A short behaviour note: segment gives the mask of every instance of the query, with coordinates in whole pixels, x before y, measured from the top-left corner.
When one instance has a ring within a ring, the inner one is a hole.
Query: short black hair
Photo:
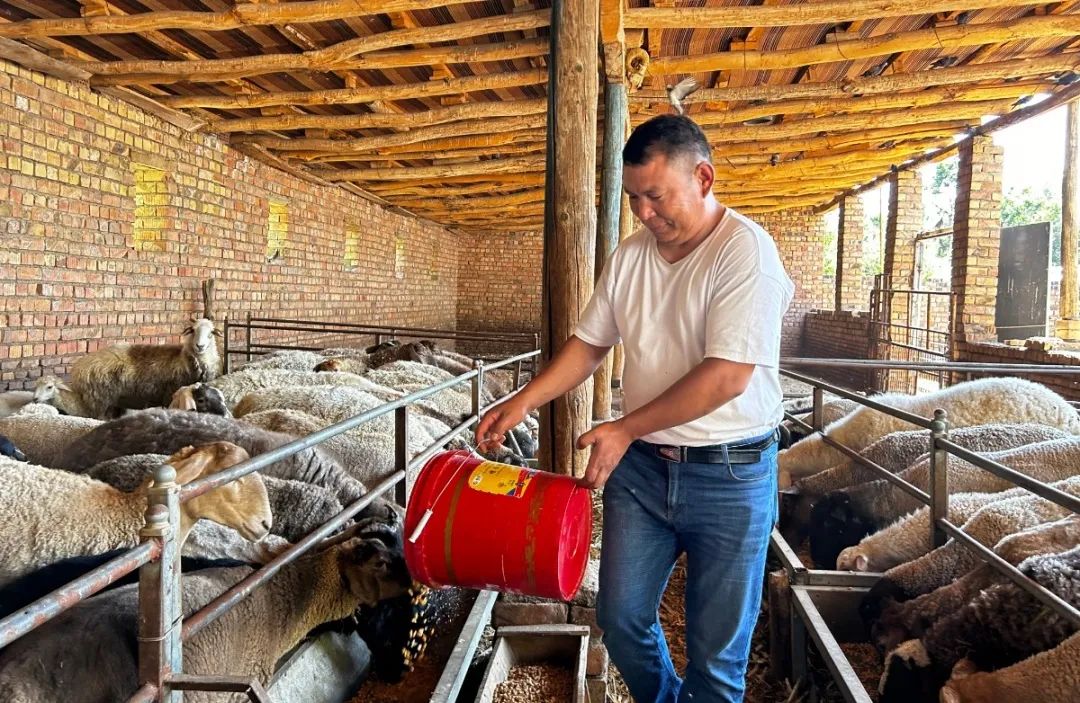
[[[711,163],[711,150],[705,135],[701,128],[691,119],[682,115],[665,114],[651,118],[634,129],[622,152],[624,164],[635,165],[642,165],[658,154],[670,158],[685,155],[697,157]]]

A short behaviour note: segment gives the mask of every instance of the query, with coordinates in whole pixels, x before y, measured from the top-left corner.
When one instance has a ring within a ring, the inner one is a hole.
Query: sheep
[[[14,390],[0,393],[0,418],[8,416],[15,413],[25,405],[34,401],[34,393],[31,391]]]
[[[797,546],[805,536],[810,525],[810,511],[821,498],[831,492],[878,479],[877,473],[850,458],[829,469],[807,477],[781,492],[781,530],[788,543]],[[1028,424],[987,424],[958,428],[950,433],[950,440],[963,447],[976,452],[997,451],[1014,447],[1069,436],[1065,432],[1042,425]],[[908,467],[929,450],[929,433],[924,430],[908,430],[889,434],[859,452],[860,456],[894,473]]]
[[[832,492],[819,499],[810,511],[810,528],[811,552],[816,564],[833,564],[843,549],[856,543],[863,537],[922,505],[917,499],[883,479]],[[1000,437],[1002,444],[1013,447],[985,453],[985,457],[1043,481],[1061,480],[1073,474],[1076,459],[1080,459],[1080,437],[1068,436],[1050,427],[1043,431],[1035,430],[1014,436],[1004,435]],[[948,461],[949,490],[959,492],[999,492],[1011,488],[1013,484],[960,459],[953,458]],[[930,491],[930,459],[928,455],[896,475],[922,490]],[[1021,439],[1046,439],[1033,444],[1015,446]],[[991,448],[992,443],[966,437],[974,443]]]
[[[54,406],[32,403],[25,406],[13,415],[0,419],[0,433],[20,448],[29,462],[52,468],[62,468],[59,464],[61,454],[65,446],[100,426],[102,422],[95,419],[69,415],[61,416]]]
[[[205,383],[200,382],[179,388],[173,395],[169,404],[169,408],[208,413],[229,417],[233,417],[231,411],[221,391]]]
[[[1080,417],[1066,400],[1045,386],[1018,378],[986,378],[958,384],[923,396],[888,394],[874,397],[876,401],[925,417],[931,417],[935,409],[943,408],[947,411],[950,428],[995,422],[1019,423],[1032,422],[1060,428],[1074,434],[1080,434]],[[891,432],[913,428],[907,422],[867,407],[862,407],[825,428],[831,438],[857,451],[866,447]],[[845,455],[838,450],[826,445],[821,436],[812,436],[781,452],[778,457],[782,488],[787,487],[793,479],[801,478],[825,469],[843,460]]]
[[[999,703],[1003,701],[1031,700],[1040,703],[1075,703],[1080,695],[1080,633],[1076,633],[1053,649],[1045,651],[1005,668],[989,673],[970,673],[961,665],[954,669],[952,677],[941,690],[940,699],[942,703]]]
[[[888,570],[871,588],[862,605],[863,612],[869,615],[879,612],[888,600],[903,601],[943,586],[967,573],[980,562],[977,553],[954,539],[944,545],[912,561],[900,564]],[[1031,493],[994,502],[979,509],[962,525],[964,532],[983,545],[992,546],[1008,535],[1026,528],[1060,519],[1067,510]],[[1080,496],[1080,476],[1053,484],[1058,489],[1073,496]]]
[[[74,363],[71,373],[71,386],[82,401],[90,416],[105,419],[116,417],[125,409],[138,409],[169,404],[174,392],[182,386],[215,378],[221,371],[221,361],[214,338],[215,329],[212,321],[200,317],[182,332],[183,343],[178,345],[117,345],[83,356]]]
[[[217,441],[229,441],[241,446],[253,456],[264,453],[294,440],[291,435],[269,432],[233,419],[210,414],[163,409],[148,409],[105,423],[67,446],[59,458],[58,467],[81,473],[100,462],[120,456],[144,453],[169,453],[187,444]],[[367,491],[363,484],[348,474],[331,452],[320,447],[312,447],[280,460],[260,470],[263,475],[298,480],[322,486],[334,492],[344,506],[361,498]],[[363,514],[384,515],[394,511],[381,500],[376,500]]]
[[[872,639],[882,652],[889,652],[902,642],[915,637],[920,637],[929,626],[961,607],[982,590],[1004,580],[1004,576],[991,566],[984,563],[952,583],[910,600],[887,605],[875,622],[866,622],[871,628]],[[1031,556],[1064,552],[1080,542],[1080,515],[1071,515],[1059,521],[1037,525],[1005,537],[993,547],[996,554],[1015,566]]]
[[[388,400],[400,397],[401,392],[380,385],[355,373],[319,373],[311,371],[297,371],[281,369],[252,368],[245,369],[218,377],[208,384],[223,393],[226,403],[232,410],[250,392],[287,386],[355,386]]]
[[[51,405],[64,414],[84,417],[88,417],[89,413],[79,395],[66,383],[56,376],[51,374],[46,374],[39,378],[35,384],[33,392],[33,402]]]
[[[853,412],[861,407],[857,401],[841,398],[826,394],[827,399],[822,405],[822,426],[826,427]],[[784,410],[803,422],[807,424],[812,424],[813,415],[812,408],[812,398],[800,398],[789,401],[784,401]],[[812,434],[796,423],[785,420],[784,424],[788,429],[792,443],[802,440]]]
[[[314,627],[351,616],[362,605],[371,605],[406,593],[411,583],[399,544],[384,530],[368,529],[355,537],[301,557],[282,568],[278,575],[183,644],[184,673],[199,675],[241,673],[267,683],[277,661],[302,640]],[[0,699],[10,703],[34,703],[63,700],[67,703],[93,703],[125,699],[138,686],[136,648],[139,609],[136,585],[119,588],[83,602],[7,647],[0,655]],[[252,572],[247,567],[204,570],[182,577],[182,599],[186,617]],[[242,696],[222,697],[221,693],[187,692],[183,698],[190,703],[247,700]]]
[[[310,371],[325,358],[323,354],[302,350],[277,350],[254,359],[239,366],[238,370],[242,371],[256,369],[273,369],[295,371]]]
[[[342,373],[363,374],[368,371],[368,364],[365,360],[347,357],[333,356],[323,360],[314,367],[314,371],[320,373]]]
[[[26,457],[24,453],[8,438],[0,434],[0,455],[8,457],[20,461],[26,461]]]
[[[331,491],[320,486],[292,480],[263,476],[262,480],[266,488],[271,508],[272,520],[271,534],[279,536],[291,542],[295,542],[342,511],[342,505]],[[136,490],[155,467],[166,461],[168,457],[158,454],[140,454],[119,457],[95,465],[85,474],[125,492]]]
[[[226,558],[254,564],[266,564],[291,545],[288,540],[273,534],[254,542],[243,538],[237,531],[229,527],[205,520],[201,520],[194,525],[182,547],[181,552],[183,556],[208,559]]]
[[[909,701],[918,693],[936,693],[955,664],[965,657],[982,669],[1008,666],[1040,652],[1054,648],[1077,630],[1071,622],[1045,606],[1013,582],[995,584],[974,596],[968,603],[934,623],[920,639],[905,642],[890,653],[886,660],[880,688],[883,703]],[[1019,565],[1021,572],[1074,606],[1080,606],[1080,545],[1062,553],[1032,556]]]
[[[136,492],[126,493],[88,477],[0,458],[0,478],[6,489],[0,493],[0,514],[5,515],[5,539],[0,542],[0,585],[42,566],[64,558],[137,545],[139,532],[145,524],[148,482]],[[252,475],[182,503],[178,538],[182,543],[195,521],[204,518],[235,528],[246,538],[256,540],[268,534],[271,523],[270,507],[261,477]],[[184,484],[232,465],[247,458],[246,452],[231,443],[220,442],[198,448],[184,447],[170,457],[169,462],[176,469],[176,482]]]

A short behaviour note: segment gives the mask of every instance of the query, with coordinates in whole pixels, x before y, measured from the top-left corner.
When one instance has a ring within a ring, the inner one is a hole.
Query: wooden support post
[[[548,143],[544,239],[544,357],[549,360],[570,336],[592,292],[595,231],[596,149],[596,121],[581,116],[597,114],[598,30],[597,4],[585,0],[555,0],[552,5],[551,56],[552,78],[549,82]],[[556,473],[582,476],[587,464],[587,454],[574,448],[577,438],[588,430],[592,407],[591,384],[584,384],[552,402],[542,416],[542,444],[547,444],[543,463]]]
[[[619,233],[619,241],[622,242],[632,234],[634,217],[630,209],[628,195],[622,191],[620,202]],[[612,385],[616,388],[621,388],[624,368],[624,349],[622,343],[616,345],[613,351]],[[628,139],[632,130],[628,116],[625,125],[624,141]]]
[[[1076,101],[1068,102],[1065,150],[1065,160],[1062,184],[1062,215],[1061,252],[1062,274],[1060,297],[1059,319],[1056,328],[1056,335],[1068,341],[1080,341],[1080,305],[1078,285],[1078,249],[1080,245],[1080,185],[1077,172],[1080,167],[1080,106]]]

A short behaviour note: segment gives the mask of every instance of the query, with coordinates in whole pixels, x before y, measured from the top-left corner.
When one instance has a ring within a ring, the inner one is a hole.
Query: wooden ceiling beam
[[[370,52],[319,70],[383,70],[442,64],[473,63],[508,60],[546,56],[549,50],[549,41],[545,39],[530,40],[499,43]],[[167,84],[181,82],[214,82],[257,75],[263,71],[257,69],[183,76],[175,73],[159,73],[147,72],[96,74],[91,79],[91,85]]]
[[[543,138],[533,142],[522,144],[502,146],[496,149],[486,148],[454,150],[433,150],[426,152],[398,153],[380,152],[362,155],[352,154],[323,154],[303,160],[313,163],[328,163],[346,161],[391,161],[414,160],[468,158],[476,158],[497,155],[543,153],[546,147]]]
[[[876,37],[833,41],[815,46],[773,51],[724,52],[682,57],[653,57],[649,64],[649,73],[655,76],[723,70],[769,70],[793,68],[825,63],[850,61],[881,56],[907,51],[933,49],[948,49],[1019,40],[1074,36],[1080,34],[1080,15],[1027,17],[1012,21],[974,25],[962,25],[888,34]]]
[[[270,149],[286,151],[306,151],[317,150],[341,152],[355,151],[360,152],[373,150],[385,147],[416,143],[448,137],[459,137],[465,135],[488,135],[495,132],[546,128],[546,115],[526,115],[528,116],[465,121],[417,129],[395,134],[335,140],[300,138],[292,139],[277,137],[234,137],[233,142],[251,142]],[[477,142],[483,142],[483,136],[479,136]]]
[[[336,70],[336,65],[365,53],[412,44],[459,40],[479,36],[549,26],[550,11],[543,10],[534,12],[492,16],[479,19],[413,29],[393,30],[343,41],[325,48],[293,54],[270,54],[228,59],[208,59],[193,61],[138,60],[132,61],[89,62],[81,67],[95,74],[163,73],[186,77],[200,75],[244,72],[248,75],[305,70]]]
[[[819,98],[888,94],[912,90],[953,85],[968,85],[979,82],[1044,76],[1080,68],[1080,53],[1012,60],[976,65],[954,67],[875,77],[847,78],[835,81],[782,85],[768,85],[709,89],[703,88],[682,100],[684,104],[730,101],[757,100],[775,101],[788,99]],[[666,91],[651,89],[643,89],[631,94],[630,101],[667,101]]]
[[[639,29],[711,29],[755,27],[782,27],[804,25],[831,24],[945,12],[953,10],[972,10],[1045,4],[1045,0],[826,0],[799,4],[713,7],[643,7],[627,9],[625,16],[625,27]]]
[[[450,5],[463,4],[474,0],[313,0],[311,1],[264,4],[252,2],[236,3],[231,10],[220,12],[190,11],[153,11],[119,17],[107,15],[76,18],[30,19],[0,25],[0,36],[23,39],[42,37],[77,36],[131,33],[173,29],[193,31],[222,31],[256,26],[312,23],[346,19],[381,13],[433,9]]]
[[[484,175],[498,173],[520,173],[535,169],[543,170],[545,157],[528,157],[526,158],[492,159],[468,163],[438,166],[399,168],[379,168],[328,170],[318,172],[320,177],[330,182],[347,181],[405,180],[434,179],[465,175]]]
[[[10,61],[28,69],[38,71],[43,74],[66,80],[78,82],[87,82],[92,75],[77,65],[54,58],[27,45],[17,41],[0,37],[0,59]]]
[[[928,136],[949,136],[962,132],[971,124],[977,124],[977,120],[947,120],[921,124],[873,129],[861,129],[845,132],[834,132],[821,136],[798,138],[783,138],[776,140],[759,140],[720,144],[713,148],[714,159],[722,159],[727,156],[748,155],[770,155],[776,153],[786,153],[808,151],[819,149],[836,149],[853,146],[870,146],[891,140],[916,139]]]
[[[315,160],[324,155],[345,156],[351,153],[355,159],[363,160],[372,156],[368,151],[374,151],[381,155],[389,155],[404,159],[427,158],[430,154],[442,151],[475,149],[487,154],[498,151],[496,147],[545,141],[545,132],[541,129],[510,130],[497,134],[457,136],[395,146],[386,146],[375,149],[341,153],[334,150],[303,150],[290,152],[290,158],[309,160]]]
[[[237,96],[179,96],[163,99],[163,103],[174,108],[200,107],[210,109],[232,110],[256,108],[278,105],[306,106],[352,104],[380,101],[404,100],[496,89],[547,84],[547,72],[544,68],[522,71],[491,74],[390,85],[311,91],[286,91]],[[262,128],[234,127],[248,119],[220,120],[221,131],[243,131]]]
[[[506,189],[506,184],[499,182],[486,182],[454,185],[432,184],[404,184],[393,182],[373,183],[366,185],[371,191],[387,197],[404,196],[411,196],[436,197],[440,195],[453,196],[459,196],[479,194],[489,195],[495,187]],[[524,174],[525,177],[516,180],[515,187],[530,187],[544,184],[544,173]]]

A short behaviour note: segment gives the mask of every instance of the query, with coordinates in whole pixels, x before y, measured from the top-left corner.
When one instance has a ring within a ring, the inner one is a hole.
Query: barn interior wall
[[[303,181],[240,154],[212,135],[187,132],[118,99],[0,61],[0,382],[0,388],[25,386],[43,372],[64,373],[77,355],[118,342],[172,343],[190,315],[202,311],[200,280],[217,279],[216,315],[241,316],[248,311],[263,315],[444,328],[456,327],[459,246],[456,236],[442,227],[392,212],[344,190]],[[163,192],[152,192],[149,212],[140,209],[140,226],[159,227],[158,238],[136,244],[135,164],[164,171]],[[285,205],[287,219],[284,250],[278,259],[269,263],[270,204]],[[346,230],[356,239],[346,256]]]

